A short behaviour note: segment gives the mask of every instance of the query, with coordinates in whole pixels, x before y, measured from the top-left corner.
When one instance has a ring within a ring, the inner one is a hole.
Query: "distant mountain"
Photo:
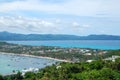
[[[5,32],[0,32],[0,40],[7,40],[5,41],[10,40],[17,40],[15,41],[20,40],[120,40],[120,36],[108,35],[96,35],[82,36],[68,35],[60,35],[46,34],[27,34],[29,35],[24,34],[20,34]]]

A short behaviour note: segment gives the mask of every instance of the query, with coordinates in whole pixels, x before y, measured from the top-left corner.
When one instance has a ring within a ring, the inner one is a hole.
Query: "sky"
[[[78,35],[82,36],[83,35],[100,34],[115,35],[120,35],[120,0],[0,0],[0,32],[5,31],[11,32],[13,33],[32,34],[63,34],[74,35]]]

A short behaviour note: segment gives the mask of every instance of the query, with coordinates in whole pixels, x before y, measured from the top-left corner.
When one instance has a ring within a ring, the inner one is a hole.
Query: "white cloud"
[[[86,24],[81,24],[77,22],[73,22],[72,25],[74,28],[90,28],[90,25]]]
[[[61,22],[61,20],[60,19],[56,19],[55,23],[56,22],[58,24],[62,23]]]
[[[34,32],[35,31],[39,31],[46,32],[51,30],[51,31],[55,29],[55,25],[56,26],[58,25],[52,22],[38,19],[27,18],[19,16],[17,17],[4,16],[6,17],[0,17],[0,28],[4,28],[2,27],[6,28],[5,27],[9,29],[12,28],[16,29],[20,29],[22,31],[28,31],[29,30]]]
[[[79,27],[81,25],[77,22],[74,22],[72,23],[73,27]]]
[[[91,26],[88,24],[81,24],[78,22],[74,21],[71,25],[73,26],[69,27],[73,30],[71,31],[78,33],[76,34],[83,33],[85,31],[87,31],[91,29]]]
[[[86,28],[90,28],[90,25],[87,24],[83,24],[83,27]]]
[[[105,26],[106,28],[105,32],[106,31],[108,31],[110,33],[115,34],[113,33],[119,34],[119,30],[120,18],[120,4],[119,6],[120,0],[61,0],[61,2],[60,3],[53,0],[15,0],[13,1],[7,2],[7,1],[0,3],[0,31],[6,30],[11,32],[14,31],[22,33],[30,33],[34,32],[39,33],[56,33],[60,34],[62,33],[75,34],[79,34],[83,31],[84,33],[82,34],[90,34],[94,32],[98,33],[98,31],[103,29],[103,31]],[[18,17],[9,17],[11,16],[18,16]],[[38,17],[36,18],[29,18],[31,17]],[[4,15],[10,15],[8,16],[4,17],[6,16]],[[23,16],[19,16],[17,15],[21,15]],[[110,30],[108,29],[111,28]]]
[[[82,31],[86,29],[84,28],[88,28],[88,25],[82,25],[77,22],[78,21],[70,22],[66,22],[59,19],[52,20],[50,21],[49,19],[49,21],[41,19],[35,18],[31,18],[19,16],[15,17],[7,16],[1,16],[0,19],[0,28],[1,30],[8,29],[5,31],[11,31],[9,32],[13,31],[15,32],[19,30],[20,32],[27,33],[27,32],[34,33],[34,32],[37,33],[53,34],[69,34],[71,32]]]
[[[119,16],[120,18],[120,4],[119,6],[120,0],[98,0],[100,1],[96,0],[70,0],[59,4],[53,3],[42,2],[41,0],[23,0],[21,1],[17,1],[5,3],[0,3],[0,12],[4,12],[17,11],[25,11],[23,10],[32,11],[38,11],[42,12],[41,11],[49,13],[55,13],[64,14],[68,14],[82,16],[101,16],[100,14],[105,14],[103,15],[102,16],[117,16],[117,17]]]

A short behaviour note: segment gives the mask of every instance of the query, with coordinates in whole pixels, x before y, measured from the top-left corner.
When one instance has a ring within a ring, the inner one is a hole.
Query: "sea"
[[[64,48],[90,48],[95,49],[110,50],[115,50],[120,49],[120,40],[61,40],[63,41],[57,40],[51,40],[49,41],[6,41],[9,43],[20,44],[24,45],[37,46],[56,46]],[[18,71],[22,71],[23,69],[36,68],[43,68],[49,65],[51,65],[59,61],[53,60],[52,60],[44,58],[40,58],[28,57],[15,55],[5,54],[0,54],[0,74],[4,75],[13,73],[13,70]]]
[[[22,72],[22,70],[33,68],[35,69],[38,68],[36,69],[40,68],[43,68],[47,66],[49,66],[56,63],[57,61],[58,63],[58,61],[50,59],[42,58],[30,57],[17,55],[5,54],[0,54],[0,74],[2,75],[6,75],[13,74],[13,72],[14,70],[17,74],[18,71]]]
[[[78,48],[90,48],[95,49],[110,50],[115,50],[120,49],[120,40],[51,40],[49,41],[6,41],[9,43],[20,44],[24,45],[37,46],[56,46],[64,48],[75,48],[73,47]]]

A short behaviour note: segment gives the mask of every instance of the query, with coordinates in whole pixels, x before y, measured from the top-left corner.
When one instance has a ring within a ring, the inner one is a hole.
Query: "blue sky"
[[[0,0],[0,31],[7,31],[15,33],[34,34],[63,34],[82,35],[99,34],[118,35],[120,35],[120,4],[119,6],[120,0]]]

